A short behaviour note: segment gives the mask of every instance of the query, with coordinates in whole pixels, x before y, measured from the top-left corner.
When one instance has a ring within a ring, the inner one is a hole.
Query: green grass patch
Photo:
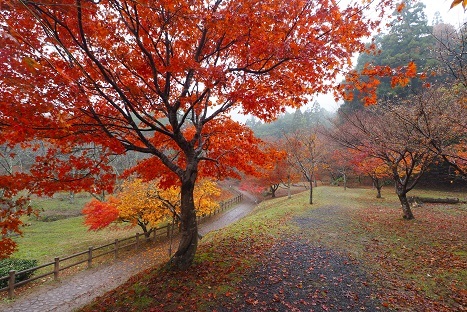
[[[76,194],[72,200],[69,199],[69,194],[64,193],[60,193],[50,197],[33,197],[31,201],[31,206],[39,211],[39,216],[31,216],[28,221],[38,220],[39,221],[50,222],[73,217],[80,216],[83,208],[85,204],[92,200],[91,196],[87,194]]]
[[[18,251],[13,254],[11,258],[22,259],[35,259],[40,264],[53,261],[54,257],[60,257],[77,253],[86,250],[91,246],[95,247],[109,243],[117,239],[125,238],[134,235],[140,228],[131,228],[127,226],[115,226],[97,232],[88,230],[84,223],[84,218],[81,214],[82,209],[87,202],[91,200],[91,196],[84,194],[76,194],[72,202],[69,201],[68,194],[61,193],[49,198],[33,197],[31,203],[33,207],[39,210],[39,216],[22,217],[25,224],[23,228],[23,236],[18,236],[14,238],[18,245]]]
[[[95,247],[113,242],[117,238],[124,238],[134,235],[138,230],[137,228],[119,227],[111,228],[98,231],[89,231],[84,224],[84,218],[80,216],[52,222],[31,221],[29,226],[23,227],[23,236],[14,238],[18,245],[18,251],[12,255],[13,258],[26,259],[36,259],[40,263],[53,261],[54,257],[59,257],[72,254],[86,250],[91,246]]]

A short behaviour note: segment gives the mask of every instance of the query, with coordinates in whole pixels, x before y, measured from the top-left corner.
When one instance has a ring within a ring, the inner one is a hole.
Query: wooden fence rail
[[[96,247],[90,246],[87,250],[63,257],[55,257],[53,261],[26,270],[20,271],[11,270],[8,275],[0,278],[0,282],[8,281],[7,286],[0,289],[0,292],[4,291],[8,291],[8,298],[11,299],[14,297],[14,290],[18,287],[47,276],[52,275],[54,280],[58,280],[61,271],[77,266],[87,262],[86,268],[91,268],[94,259],[113,253],[114,259],[118,259],[119,250],[126,249],[133,246],[136,250],[141,247],[140,237],[145,235],[137,233],[133,236],[122,239],[115,239],[114,242]],[[166,238],[170,237],[171,229],[171,224],[153,229],[149,232],[149,237],[146,238],[146,241],[156,242],[158,238]],[[235,197],[220,203],[220,208],[210,214],[196,217],[199,223],[202,220],[218,213],[242,201],[243,195],[240,194]],[[30,274],[38,270],[47,267],[52,267],[50,271],[44,273],[25,280],[16,282],[16,277],[22,274]]]

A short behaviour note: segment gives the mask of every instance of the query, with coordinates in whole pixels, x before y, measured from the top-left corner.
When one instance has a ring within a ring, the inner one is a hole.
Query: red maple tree
[[[307,95],[328,90],[342,67],[349,64],[352,54],[365,49],[363,41],[378,24],[379,15],[376,19],[364,16],[370,4],[357,2],[344,8],[332,1],[275,0],[207,1],[194,0],[186,1],[105,0],[99,1],[73,0],[23,1],[1,0],[0,61],[1,79],[0,122],[2,143],[15,144],[41,140],[59,148],[94,144],[108,155],[134,151],[152,156],[134,169],[144,176],[152,177],[162,175],[167,185],[177,182],[181,187],[181,241],[172,261],[174,267],[184,269],[191,265],[198,243],[198,232],[192,195],[198,177],[204,175],[219,176],[238,175],[238,171],[255,169],[254,162],[261,161],[260,152],[254,148],[258,142],[249,130],[230,119],[229,115],[235,108],[265,120],[270,120],[287,107],[298,107],[307,100]],[[58,171],[72,169],[86,162],[86,154],[69,161],[73,166],[56,167]],[[373,1],[382,12],[391,0]],[[51,163],[43,158],[42,167]]]
[[[369,176],[371,179],[374,187],[377,191],[376,198],[381,198],[381,190],[383,186],[384,180],[391,177],[391,173],[390,169],[387,165],[382,159],[370,156],[369,153],[356,150],[350,150],[349,152],[352,157],[351,163],[353,167],[353,169],[357,174]]]

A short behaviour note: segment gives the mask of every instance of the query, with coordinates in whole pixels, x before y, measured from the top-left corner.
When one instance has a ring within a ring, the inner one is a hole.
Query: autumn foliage
[[[465,0],[454,0],[451,4],[451,9],[456,6],[460,4],[461,4],[464,9],[466,9],[467,7],[467,1]]]
[[[91,230],[99,230],[105,228],[113,222],[118,219],[119,213],[116,206],[118,202],[113,197],[106,202],[103,202],[95,199],[90,202],[86,204],[82,212],[85,216],[85,223],[89,228]]]
[[[128,223],[134,226],[140,226],[145,235],[149,235],[151,230],[163,222],[172,220],[174,217],[178,223],[180,216],[180,188],[175,186],[167,188],[162,188],[159,181],[155,181],[145,182],[140,179],[132,179],[124,182],[122,186],[122,190],[113,197],[111,197],[105,202],[94,200],[88,203],[83,210],[85,217],[85,223],[90,230],[100,230],[114,223]],[[206,179],[197,184],[194,194],[195,204],[197,216],[203,216],[213,212],[220,207],[217,200],[221,192],[214,181]]]
[[[401,66],[397,68],[393,68],[389,66],[377,66],[370,64],[365,64],[364,68],[360,71],[352,70],[346,74],[346,82],[339,86],[340,95],[347,101],[351,101],[355,95],[356,90],[361,96],[361,101],[366,105],[373,105],[377,104],[377,98],[376,91],[382,78],[386,78],[390,79],[392,88],[399,86],[402,87],[408,86],[412,79],[417,79],[426,80],[428,74],[424,73],[417,73],[417,69],[416,64],[412,61],[405,66]]]
[[[263,153],[263,159],[264,163],[258,167],[255,174],[243,177],[241,183],[240,188],[254,194],[259,197],[261,197],[268,194],[274,197],[277,190],[281,185],[285,187],[295,176],[290,165],[287,161],[287,153],[279,148],[272,147],[277,143],[266,143]]]
[[[112,171],[102,169],[114,155],[132,151],[149,155],[148,159],[134,170],[143,175],[161,176],[162,186],[181,185],[181,222],[182,240],[172,262],[177,268],[186,269],[191,265],[197,246],[197,228],[193,194],[198,177],[214,176],[224,178],[256,167],[255,162],[261,162],[261,154],[242,151],[258,143],[248,131],[230,119],[230,114],[234,109],[269,121],[289,107],[298,107],[307,101],[310,94],[330,90],[341,68],[350,65],[352,53],[366,50],[364,39],[375,29],[391,0],[380,0],[371,4],[358,2],[342,7],[334,1],[273,0],[211,1],[136,1],[132,0],[100,1],[71,0],[43,2],[0,0],[0,66],[1,78],[0,122],[1,134],[0,143],[30,146],[39,141],[49,143],[51,151],[64,149],[64,154],[75,153],[57,163],[52,152],[35,165],[48,176],[39,176],[37,180],[53,181],[57,175],[68,187],[53,183],[44,184],[47,193],[53,193],[54,188],[71,188],[83,181],[79,189],[93,189],[92,184],[106,186],[101,181],[102,176]],[[91,145],[97,147],[101,154],[96,158],[73,149]],[[371,5],[377,6],[381,16],[364,15]],[[29,182],[34,178],[32,172],[28,174]]]
[[[351,164],[354,172],[360,175],[364,175],[370,177],[372,181],[373,185],[377,191],[377,198],[381,198],[381,188],[383,187],[384,179],[388,179],[391,178],[391,174],[390,167],[382,159],[371,156],[368,152],[366,152],[355,150],[350,150],[349,153],[353,156],[351,160]]]

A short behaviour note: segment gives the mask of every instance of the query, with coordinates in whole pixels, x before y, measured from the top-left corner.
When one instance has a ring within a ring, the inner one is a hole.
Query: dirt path
[[[0,303],[0,311],[11,312],[46,312],[50,311],[61,312],[69,312],[89,303],[95,298],[116,287],[124,283],[133,276],[153,266],[168,261],[168,241],[153,247],[126,259],[116,261],[109,265],[104,265],[98,266],[89,270],[82,271],[68,278],[49,284],[39,286],[27,294],[16,299],[10,303]],[[244,200],[234,207],[219,214],[211,219],[205,221],[200,225],[199,232],[203,235],[226,226],[240,219],[248,214],[255,207],[255,198],[246,193],[242,192],[244,195]],[[177,246],[178,242],[174,242],[173,246]]]

